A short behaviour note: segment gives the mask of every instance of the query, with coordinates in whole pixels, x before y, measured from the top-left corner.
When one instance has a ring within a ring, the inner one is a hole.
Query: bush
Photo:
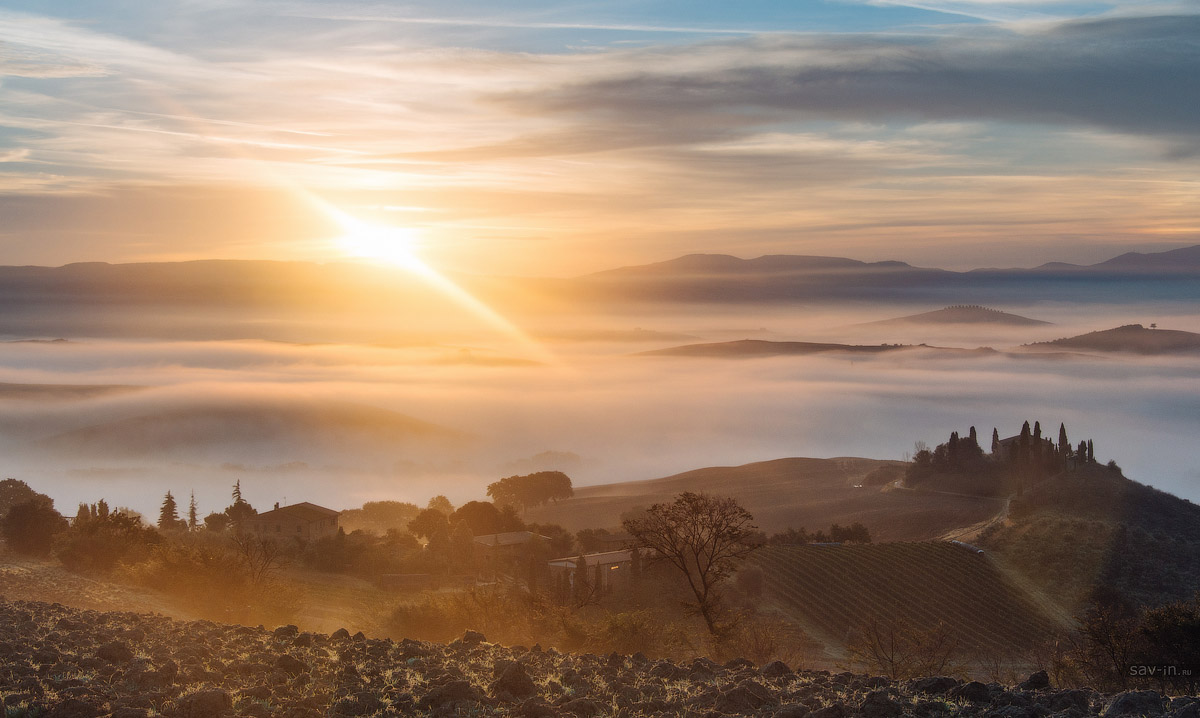
[[[50,553],[55,536],[64,531],[68,525],[66,520],[53,507],[53,502],[46,497],[38,497],[12,505],[0,524],[0,530],[8,547],[17,553],[39,556],[45,556]]]
[[[162,536],[153,528],[142,524],[140,519],[118,510],[108,514],[77,523],[61,536],[56,551],[64,566],[70,570],[82,573],[109,574],[121,564],[133,564],[146,560],[152,548],[162,542]]]

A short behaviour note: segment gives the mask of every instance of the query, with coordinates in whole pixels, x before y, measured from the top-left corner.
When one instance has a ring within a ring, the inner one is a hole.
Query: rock
[[[810,713],[808,718],[846,718],[849,714],[844,705],[840,703],[833,703],[833,704]]]
[[[543,699],[534,697],[527,700],[520,705],[515,714],[524,718],[556,718],[559,714],[557,710]]]
[[[1052,711],[1056,713],[1073,709],[1084,714],[1089,713],[1091,692],[1080,689],[1073,689],[1056,692],[1047,699],[1038,699]]]
[[[583,718],[588,718],[599,715],[604,712],[601,706],[596,701],[586,698],[577,698],[559,706],[559,711],[565,713]]]
[[[807,718],[811,715],[811,711],[806,705],[796,703],[783,706],[775,713],[773,718]]]
[[[762,667],[760,672],[764,677],[773,678],[777,678],[792,675],[793,671],[782,661],[777,660],[769,663]]]
[[[288,624],[288,625],[279,627],[274,630],[272,635],[275,640],[287,640],[295,638],[299,635],[299,630],[297,626]]]
[[[892,718],[903,712],[903,706],[888,695],[887,691],[881,690],[876,690],[868,693],[859,708],[859,713],[866,718]]]
[[[134,658],[134,653],[125,643],[114,641],[103,645],[97,650],[96,656],[110,663],[126,663],[130,661]]]
[[[533,696],[537,691],[537,687],[530,678],[521,664],[516,662],[511,662],[491,685],[491,691],[494,696],[501,693],[505,693],[517,699],[524,699]]]
[[[226,691],[219,689],[206,689],[182,696],[176,700],[177,708],[176,714],[181,718],[212,718],[232,710],[232,699]]]
[[[332,711],[335,715],[350,716],[362,716],[371,715],[382,709],[383,703],[373,694],[366,691],[359,691],[352,696],[344,697],[333,704]]]
[[[298,675],[307,671],[308,667],[306,663],[291,655],[287,654],[282,654],[276,660],[274,664],[276,668],[278,668],[289,675],[294,676]]]
[[[923,693],[935,695],[940,695],[944,694],[960,685],[960,681],[950,677],[939,676],[917,679],[912,685],[912,690]]]
[[[125,706],[114,709],[108,718],[149,718],[151,711],[147,708]]]
[[[444,685],[435,687],[423,696],[418,703],[419,707],[427,709],[434,708],[461,702],[472,701],[478,701],[483,697],[480,691],[467,680],[454,680]]]
[[[274,695],[272,690],[269,686],[263,685],[259,685],[243,689],[239,692],[239,696],[259,700],[268,700]]]
[[[1018,689],[1024,691],[1042,690],[1048,688],[1050,685],[1048,674],[1044,671],[1038,671],[1032,674],[1024,681],[1018,685]]]
[[[740,657],[731,660],[725,663],[724,667],[731,670],[738,670],[744,668],[755,668],[755,664],[751,661],[745,658],[740,658]]]
[[[350,635],[348,631],[344,628],[340,628],[332,634],[331,633],[330,639],[334,641],[344,641],[350,639]]]
[[[727,713],[748,713],[768,705],[778,705],[779,701],[767,688],[756,682],[746,679],[730,690],[721,692],[717,698],[714,707],[718,712]]]
[[[104,712],[98,707],[82,700],[75,698],[69,698],[52,707],[48,712],[44,714],[46,718],[96,718]]]
[[[1190,702],[1176,707],[1172,703],[1172,710],[1169,714],[1169,718],[1200,718],[1200,702]]]
[[[1106,718],[1127,715],[1148,716],[1163,715],[1165,706],[1165,702],[1162,696],[1154,691],[1130,691],[1116,695],[1103,714]]]
[[[472,630],[467,630],[461,639],[462,644],[466,646],[475,646],[486,642],[486,638],[482,633]]]
[[[953,688],[950,692],[950,696],[957,699],[961,699],[976,703],[991,701],[991,692],[987,685],[977,681],[973,681]]]

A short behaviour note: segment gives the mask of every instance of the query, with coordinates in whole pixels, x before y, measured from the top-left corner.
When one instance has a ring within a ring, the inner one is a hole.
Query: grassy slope
[[[1078,611],[1096,588],[1116,589],[1139,605],[1154,605],[1187,598],[1200,587],[1200,508],[1188,501],[1135,482],[1104,466],[1093,466],[1046,480],[1012,502],[1010,520],[985,532],[977,541],[994,553],[1005,567],[1017,572],[1069,611]]]
[[[527,520],[542,523],[559,523],[571,530],[593,527],[617,527],[623,512],[667,501],[682,491],[700,491],[735,497],[755,518],[758,526],[769,533],[791,526],[826,530],[831,523],[849,524],[859,520],[868,527],[877,541],[920,540],[937,537],[949,530],[983,521],[996,513],[1004,503],[997,499],[882,490],[878,487],[855,488],[871,470],[898,462],[851,458],[827,459],[789,458],[730,467],[711,467],[653,480],[577,488],[573,499],[529,510]]]
[[[1056,624],[1028,594],[1006,576],[987,555],[979,555],[947,542],[923,542],[833,546],[771,546],[753,555],[752,562],[763,569],[769,594],[810,631],[837,646],[854,628],[872,619],[883,621],[901,619],[919,630],[931,630],[944,621],[967,651],[987,655],[1012,655],[1048,635]]]

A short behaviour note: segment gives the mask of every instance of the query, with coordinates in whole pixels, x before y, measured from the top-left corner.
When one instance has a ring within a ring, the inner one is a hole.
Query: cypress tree
[[[187,527],[189,531],[197,531],[199,523],[197,506],[193,490],[191,493],[188,512]]]
[[[1065,427],[1065,423],[1060,423],[1058,446],[1059,453],[1064,457],[1070,456],[1071,451],[1071,447]]]
[[[998,455],[1001,447],[998,433],[998,429],[994,426],[991,445],[991,452],[993,456]]]
[[[1093,442],[1090,438],[1087,442],[1087,459],[1088,463],[1095,463]]]
[[[160,510],[160,515],[157,526],[161,530],[172,530],[178,527],[180,520],[178,515],[176,502],[169,490],[165,496],[163,503]]]

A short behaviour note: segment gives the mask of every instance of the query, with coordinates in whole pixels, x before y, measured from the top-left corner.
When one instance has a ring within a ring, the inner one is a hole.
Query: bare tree
[[[704,619],[711,634],[718,634],[717,618],[720,606],[720,585],[731,573],[738,562],[761,544],[752,516],[732,498],[720,498],[701,493],[683,492],[671,504],[654,504],[642,516],[625,520],[622,525],[634,538],[637,546],[651,550],[651,560],[667,561],[685,576],[695,598],[694,606]]]
[[[941,623],[928,631],[919,630],[900,618],[872,618],[861,624],[853,634],[847,646],[847,656],[851,667],[877,671],[892,678],[907,678],[925,675],[940,675],[961,672],[961,668],[953,663],[958,650],[958,642],[948,627]]]
[[[282,546],[278,542],[249,534],[238,534],[231,537],[232,544],[242,566],[251,582],[256,585],[260,584],[275,571],[289,565],[290,561],[285,554]]]

